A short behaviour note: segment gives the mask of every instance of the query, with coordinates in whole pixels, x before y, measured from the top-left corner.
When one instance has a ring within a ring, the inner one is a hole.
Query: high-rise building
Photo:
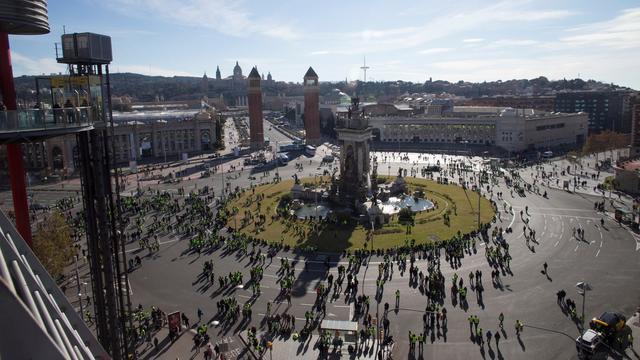
[[[637,93],[629,98],[629,106],[632,118],[631,146],[631,150],[630,157],[636,157],[640,156],[640,93]]]
[[[304,77],[304,121],[306,136],[306,143],[312,145],[316,145],[320,143],[320,132],[319,109],[319,95],[318,76],[310,66]]]
[[[623,91],[580,91],[576,92],[562,92],[557,94],[554,106],[554,111],[566,113],[585,112],[589,114],[589,133],[598,133],[604,131],[612,131],[622,133],[627,133],[631,132],[631,115],[628,106],[628,100],[629,92]]]
[[[250,128],[250,145],[251,149],[260,149],[264,144],[263,122],[262,113],[262,100],[261,77],[256,67],[254,67],[247,78],[248,82],[247,92],[249,112]]]

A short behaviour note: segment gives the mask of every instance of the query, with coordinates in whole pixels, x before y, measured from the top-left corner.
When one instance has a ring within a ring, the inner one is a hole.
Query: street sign
[[[574,286],[578,289],[578,293],[581,294],[582,294],[586,291],[591,291],[592,289],[592,288],[589,283],[583,282],[579,282]]]

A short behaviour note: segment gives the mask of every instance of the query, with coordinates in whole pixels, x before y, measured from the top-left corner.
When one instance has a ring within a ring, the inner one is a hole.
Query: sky
[[[308,67],[313,66],[321,81],[362,80],[364,74],[360,68],[366,56],[367,80],[424,82],[430,78],[452,81],[488,81],[533,78],[540,76],[556,79],[581,77],[640,89],[640,2],[627,0],[513,0],[499,1],[475,0],[442,1],[368,0],[277,0],[50,0],[49,5],[50,34],[35,36],[10,36],[14,75],[31,75],[64,71],[64,67],[55,62],[54,43],[59,42],[62,32],[93,32],[112,36],[113,56],[111,71],[170,76],[176,75],[215,76],[216,65],[220,67],[223,77],[230,75],[237,60],[246,76],[253,65],[262,73],[270,72],[275,80],[300,82]]]

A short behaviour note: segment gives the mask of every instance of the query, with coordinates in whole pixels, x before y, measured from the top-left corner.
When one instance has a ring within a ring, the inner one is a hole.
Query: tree
[[[414,215],[413,211],[409,208],[408,207],[400,210],[398,214],[398,222],[401,224],[408,226],[413,226],[414,224]]]
[[[608,131],[589,135],[582,150],[583,154],[588,154],[626,147],[626,146],[630,144],[630,134],[625,134]]]
[[[72,259],[74,254],[70,228],[66,221],[62,212],[56,209],[49,214],[44,220],[38,224],[33,238],[33,248],[34,252],[40,261],[54,279],[58,278]]]

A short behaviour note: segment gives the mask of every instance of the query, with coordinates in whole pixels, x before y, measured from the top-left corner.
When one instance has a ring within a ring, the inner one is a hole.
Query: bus
[[[283,166],[288,164],[289,159],[287,155],[282,153],[281,153],[277,155],[277,159],[278,165],[282,165]]]
[[[308,156],[315,156],[316,152],[316,148],[315,147],[311,145],[307,145],[305,148],[305,154]]]

